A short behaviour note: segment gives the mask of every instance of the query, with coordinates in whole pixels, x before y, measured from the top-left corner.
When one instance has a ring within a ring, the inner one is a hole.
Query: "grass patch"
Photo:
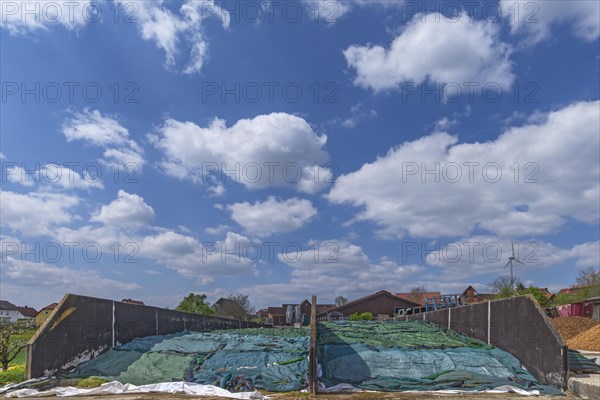
[[[19,365],[17,366],[9,367],[8,371],[0,371],[0,385],[3,386],[9,383],[16,383],[20,382],[25,381],[25,365]]]
[[[18,366],[26,364],[26,348],[23,348],[18,354],[15,359],[10,362],[8,366]],[[27,331],[21,335],[15,335],[10,338],[11,341],[19,339],[23,339],[27,341],[34,335],[38,328],[34,328]]]
[[[76,387],[83,388],[95,388],[105,383],[110,382],[109,380],[104,379],[96,377],[87,377],[89,378],[82,379],[78,381],[75,385]]]

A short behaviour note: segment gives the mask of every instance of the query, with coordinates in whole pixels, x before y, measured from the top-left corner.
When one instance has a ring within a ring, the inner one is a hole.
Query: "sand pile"
[[[567,341],[567,344],[570,349],[580,350],[595,351],[600,351],[600,324],[596,323],[596,326],[583,332],[571,339]]]
[[[586,331],[596,326],[600,325],[600,323],[596,321],[589,318],[580,317],[574,316],[575,317],[555,318],[551,320],[551,321],[554,326],[557,330],[561,337],[566,341],[573,338]]]

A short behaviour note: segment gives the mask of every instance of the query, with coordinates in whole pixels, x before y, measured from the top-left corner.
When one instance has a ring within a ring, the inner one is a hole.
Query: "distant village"
[[[499,294],[479,292],[471,285],[459,294],[443,294],[437,290],[432,292],[415,290],[403,293],[394,293],[382,290],[360,298],[349,300],[339,296],[335,304],[316,304],[317,321],[335,321],[352,319],[375,320],[389,320],[409,315],[489,301],[496,299]],[[221,298],[213,304],[211,309],[217,316],[230,318],[250,320],[264,324],[277,326],[308,325],[310,321],[311,303],[308,298],[298,303],[285,303],[280,306],[273,306],[262,309],[255,313],[249,314],[242,304],[230,298]],[[600,296],[581,298],[592,286],[577,285],[559,290],[555,295],[546,288],[536,288],[537,293],[546,299],[541,303],[549,317],[583,316],[600,322]],[[59,304],[52,303],[39,310],[28,306],[18,306],[6,300],[0,300],[0,322],[32,321],[39,327]],[[146,305],[142,301],[124,298],[121,302],[136,305]],[[565,304],[550,306],[557,297],[567,299]]]

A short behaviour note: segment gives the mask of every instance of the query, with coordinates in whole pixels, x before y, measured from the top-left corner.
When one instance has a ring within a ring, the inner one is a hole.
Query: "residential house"
[[[58,303],[53,303],[46,306],[39,311],[35,316],[35,320],[37,325],[39,326],[48,318],[51,313],[58,305]]]
[[[593,287],[588,285],[575,285],[568,288],[564,288],[560,290],[557,294],[562,294],[573,295],[580,294],[586,291],[590,291]]]
[[[355,313],[360,313],[370,312],[376,319],[387,319],[414,308],[421,308],[420,304],[404,298],[396,296],[387,291],[383,290],[367,296],[348,302],[343,305],[329,309],[325,311],[318,313],[317,318],[320,321],[347,319],[351,315]]]
[[[556,296],[550,292],[549,292],[548,288],[539,288],[539,289],[544,296],[550,301],[552,301]]]
[[[267,307],[267,318],[266,323],[276,325],[286,325],[286,311],[283,306],[281,307]]]
[[[14,304],[4,300],[0,300],[0,320],[11,322],[15,322],[19,320],[28,319],[32,319],[36,316],[37,312],[35,309],[27,306],[21,307],[14,305]]]
[[[463,292],[462,294],[465,304],[470,304],[482,302],[492,300],[494,300],[496,296],[495,294],[479,293],[473,286],[469,285]]]

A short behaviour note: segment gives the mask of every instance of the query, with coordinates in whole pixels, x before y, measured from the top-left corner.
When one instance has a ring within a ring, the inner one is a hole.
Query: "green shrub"
[[[0,371],[0,385],[4,386],[9,383],[16,383],[20,382],[25,381],[25,365],[19,365],[17,366],[9,367],[8,371]]]
[[[358,313],[351,314],[349,318],[350,321],[361,321],[372,320],[373,318],[373,314],[369,312],[365,312],[360,314]]]

